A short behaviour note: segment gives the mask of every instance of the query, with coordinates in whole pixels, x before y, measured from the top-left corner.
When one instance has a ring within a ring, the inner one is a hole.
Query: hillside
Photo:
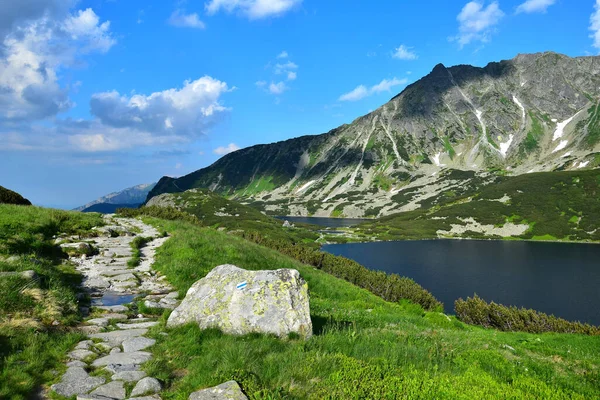
[[[105,212],[100,210],[110,209],[110,206],[102,206],[99,210],[98,208],[90,210],[91,207],[99,204],[112,205],[118,205],[115,209],[124,206],[137,206],[140,204],[144,203],[148,194],[154,187],[157,183],[153,183],[149,184],[142,184],[127,188],[120,191],[111,193],[75,209],[75,211],[92,211]]]
[[[19,194],[15,192],[4,187],[0,186],[0,204],[28,205],[31,205],[31,202],[23,197]]]
[[[446,169],[473,171],[484,179],[489,170],[514,176],[532,172],[587,169],[600,167],[600,65],[598,57],[569,57],[551,52],[519,55],[511,60],[493,62],[482,68],[465,65],[449,67],[439,64],[426,76],[412,84],[377,110],[322,135],[306,136],[268,145],[258,145],[226,155],[212,165],[180,178],[163,177],[149,194],[148,199],[160,193],[185,191],[191,188],[208,188],[228,197],[249,202],[273,214],[359,217],[364,216],[381,216],[414,209],[414,204],[399,202],[393,198],[408,185],[425,187],[424,198],[452,189],[435,177]]]
[[[103,203],[96,203],[79,211],[84,212],[96,212],[104,214],[108,214],[115,213],[117,209],[124,208],[135,208],[139,207],[142,203],[121,204]]]
[[[600,170],[547,172],[526,174],[513,177],[491,175],[482,179],[472,172],[453,170],[442,174],[439,179],[448,187],[438,195],[419,202],[413,200],[423,188],[412,186],[397,194],[396,201],[414,203],[418,209],[385,217],[359,225],[355,231],[359,238],[373,238],[386,240],[449,237],[492,238],[496,239],[510,238],[546,240],[600,241]],[[451,186],[453,181],[467,182],[458,190]]]

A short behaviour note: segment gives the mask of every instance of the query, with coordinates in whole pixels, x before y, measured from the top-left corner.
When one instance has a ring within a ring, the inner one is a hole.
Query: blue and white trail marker
[[[247,286],[247,281],[244,281],[242,282],[238,284],[237,283],[236,289],[242,290],[243,289]]]

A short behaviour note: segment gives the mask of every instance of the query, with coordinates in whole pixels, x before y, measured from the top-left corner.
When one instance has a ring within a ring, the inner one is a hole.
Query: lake
[[[394,273],[411,278],[427,289],[438,299],[444,303],[446,312],[453,314],[454,301],[461,297],[465,299],[475,293],[487,301],[530,308],[570,320],[577,320],[600,326],[600,245],[592,244],[545,243],[506,241],[445,240],[410,241],[336,244],[322,246],[324,251],[352,259],[371,269]]]
[[[315,217],[305,217],[283,216],[277,216],[278,219],[283,220],[287,220],[291,223],[300,223],[311,224],[320,226],[325,227],[335,228],[340,227],[348,227],[360,224],[361,222],[368,221],[368,219],[339,218]]]

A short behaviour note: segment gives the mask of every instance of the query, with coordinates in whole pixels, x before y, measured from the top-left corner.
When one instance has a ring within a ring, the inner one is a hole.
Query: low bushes
[[[345,257],[337,256],[306,246],[291,243],[281,240],[266,239],[257,232],[240,232],[236,234],[245,239],[278,251],[303,263],[311,265],[341,279],[345,280],[371,292],[387,301],[396,302],[406,299],[420,305],[426,310],[443,310],[443,304],[436,299],[433,295],[417,283],[411,279],[393,274],[387,274],[383,272],[370,270],[358,263]]]
[[[550,315],[530,309],[504,306],[493,302],[489,303],[474,294],[474,298],[460,299],[455,302],[455,313],[460,320],[468,324],[498,329],[504,331],[519,331],[533,333],[553,332],[562,333],[575,333],[591,335],[600,335],[600,328],[595,326],[578,322],[572,322]]]
[[[134,218],[142,215],[168,220],[180,220],[192,223],[198,223],[199,221],[197,217],[186,212],[180,211],[173,207],[145,206],[137,209],[125,208],[117,209],[116,213],[123,217]]]

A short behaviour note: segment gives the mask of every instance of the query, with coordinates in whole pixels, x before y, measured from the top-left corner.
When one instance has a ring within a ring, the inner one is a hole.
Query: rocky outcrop
[[[189,396],[188,400],[247,400],[247,398],[242,391],[237,382],[233,381],[229,381],[214,387],[201,390],[193,393]]]
[[[188,291],[180,306],[173,311],[168,319],[167,326],[175,326],[195,321],[201,328],[220,328],[224,333],[237,334],[246,334],[252,332],[269,333],[282,337],[294,332],[305,338],[312,336],[312,323],[310,317],[308,286],[296,270],[289,269],[249,271],[230,265],[222,265],[215,268],[205,277],[194,284]]]

